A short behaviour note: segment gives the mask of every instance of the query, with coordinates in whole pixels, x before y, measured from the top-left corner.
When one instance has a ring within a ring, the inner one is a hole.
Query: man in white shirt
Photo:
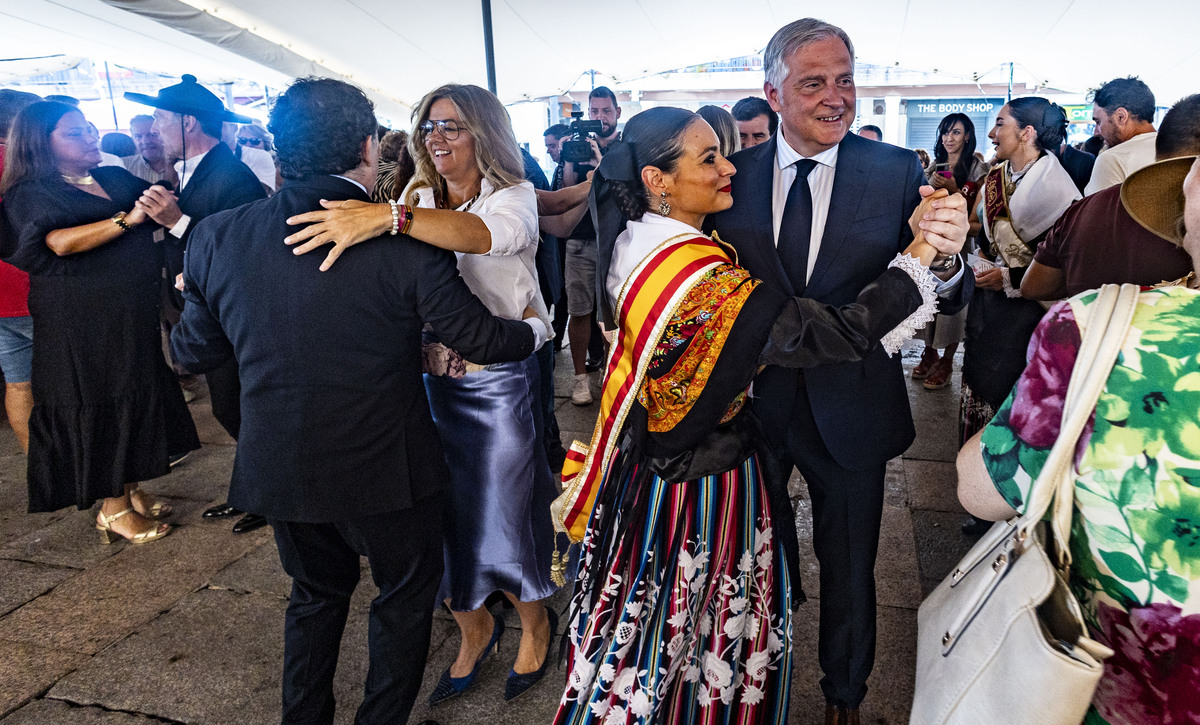
[[[165,156],[161,140],[153,127],[154,117],[147,115],[139,115],[130,120],[130,132],[139,153],[121,159],[126,169],[131,173],[151,183],[167,181],[173,188],[178,180],[169,159]]]
[[[914,237],[910,217],[927,188],[917,157],[909,150],[848,134],[856,110],[853,47],[844,30],[808,17],[783,27],[766,48],[764,95],[780,116],[779,132],[765,143],[733,155],[732,208],[714,216],[715,229],[738,253],[738,262],[759,280],[785,294],[834,305],[848,304]],[[795,532],[786,485],[794,466],[803,474],[812,502],[813,544],[820,567],[819,657],[827,725],[859,725],[859,708],[874,661],[876,633],[875,565],[883,508],[886,463],[911,445],[915,432],[900,360],[877,348],[860,361],[795,371],[768,365],[754,380],[752,409],[762,423],[768,445],[760,451],[769,500],[779,540],[788,555],[789,577],[799,591]],[[965,199],[955,195],[934,202],[939,208],[919,224],[926,234],[961,244],[968,230]],[[936,274],[944,281],[942,312],[951,314],[964,306],[973,288],[973,275],[965,274],[961,258],[947,257]]]
[[[1099,155],[1095,162],[1090,180],[1084,190],[1085,196],[1121,183],[1132,173],[1154,162],[1156,132],[1152,122],[1155,111],[1155,98],[1148,86],[1136,77],[1114,79],[1103,85],[1095,92],[1093,100],[1093,117],[1098,135],[1102,136],[1108,148]]]

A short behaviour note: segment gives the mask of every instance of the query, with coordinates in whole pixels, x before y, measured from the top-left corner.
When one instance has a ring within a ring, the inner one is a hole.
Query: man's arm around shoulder
[[[520,320],[508,320],[495,317],[471,291],[459,274],[452,253],[417,242],[412,242],[415,253],[405,259],[416,280],[416,298],[419,316],[430,325],[441,341],[472,362],[484,364],[523,360],[534,352],[538,339],[532,324],[543,324],[534,317],[530,323]]]

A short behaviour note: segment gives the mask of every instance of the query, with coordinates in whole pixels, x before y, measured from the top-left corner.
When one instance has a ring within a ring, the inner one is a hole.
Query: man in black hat
[[[155,96],[126,92],[126,98],[155,108],[153,130],[159,133],[166,157],[179,160],[175,165],[179,181],[178,197],[165,185],[150,186],[138,204],[155,221],[167,229],[165,253],[168,278],[176,281],[182,273],[184,254],[190,234],[200,220],[217,212],[231,209],[266,196],[262,186],[252,171],[235,157],[221,139],[223,122],[249,123],[250,119],[227,110],[217,96],[199,84],[193,75],[184,75],[181,83],[163,89]],[[206,374],[213,415],[235,441],[240,429],[240,386],[236,361],[231,355],[224,364]],[[236,523],[233,530],[236,534],[252,530],[266,524],[263,517],[251,512]],[[242,512],[224,503],[204,512],[205,518],[232,516]],[[182,297],[173,290],[172,298],[176,311],[183,309]]]

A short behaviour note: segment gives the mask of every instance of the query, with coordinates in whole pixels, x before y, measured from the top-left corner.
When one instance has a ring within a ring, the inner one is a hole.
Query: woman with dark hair
[[[147,184],[120,167],[101,167],[96,135],[77,108],[59,102],[40,102],[23,109],[12,126],[1,187],[7,217],[17,235],[15,250],[6,250],[8,261],[30,274],[29,306],[35,328],[32,385],[35,402],[31,418],[27,480],[30,512],[53,511],[73,504],[83,510],[102,500],[96,523],[106,544],[120,536],[137,545],[163,537],[172,529],[156,520],[170,513],[170,508],[139,489],[137,483],[169,473],[168,457],[199,448],[196,432],[178,384],[162,356],[159,326],[161,247],[152,240],[154,225],[136,203]]]
[[[119,132],[112,132],[104,135],[101,141],[101,151],[119,157],[124,157],[131,156],[137,153],[137,148],[131,137],[126,134]]]
[[[970,209],[973,205],[980,183],[987,172],[987,165],[975,158],[976,138],[974,125],[969,117],[961,113],[952,113],[943,118],[939,125],[935,146],[934,158],[925,171],[927,182],[936,189],[945,189],[950,193],[962,192]],[[964,334],[966,313],[965,309],[953,315],[940,315],[918,335],[925,345],[922,357],[911,373],[912,379],[923,380],[924,389],[935,390],[948,386],[953,368],[953,360]]]
[[[933,314],[935,280],[926,267],[938,250],[918,240],[851,304],[838,309],[807,299],[789,299],[761,284],[735,263],[727,245],[700,232],[705,216],[732,206],[729,181],[736,169],[719,153],[718,135],[698,115],[678,108],[657,107],[637,115],[626,124],[622,142],[611,144],[595,175],[592,204],[599,240],[598,267],[607,270],[606,289],[619,327],[605,378],[600,414],[589,445],[573,444],[564,472],[565,491],[552,508],[555,526],[584,545],[569,630],[574,658],[555,722],[786,723],[791,669],[792,585],[772,527],[793,525],[774,518],[768,504],[756,448],[763,437],[745,404],[747,389],[760,365],[814,366],[860,358],[881,341],[892,352]]]
[[[514,605],[522,625],[519,651],[505,686],[506,700],[520,695],[543,677],[551,660],[550,651],[558,616],[543,601],[561,586],[550,575],[555,533],[544,512],[558,492],[540,442],[542,423],[536,397],[539,365],[534,354],[524,361],[483,366],[471,363],[430,336],[425,347],[427,393],[451,474],[446,545],[446,569],[438,599],[446,602],[462,632],[458,657],[443,674],[429,701],[434,704],[460,694],[472,685],[484,661],[496,650],[506,627],[502,617],[490,613],[484,604],[491,593],[502,590]],[[507,111],[494,95],[478,86],[449,84],[428,93],[416,108],[408,147],[417,168],[402,201],[371,204],[351,201],[325,205],[327,209],[290,218],[290,224],[314,223],[288,238],[289,243],[310,240],[295,251],[304,253],[328,241],[338,240],[322,267],[327,268],[345,247],[390,231],[459,253],[458,271],[471,289],[495,316],[518,320],[531,308],[549,329],[551,323],[539,290],[535,265],[538,237],[537,199],[532,184],[524,180],[523,163]]]
[[[987,175],[975,211],[983,230],[979,238],[979,261],[975,263],[976,290],[968,308],[961,393],[960,444],[970,438],[991,420],[1025,368],[1025,354],[1032,334],[1047,308],[1035,301],[1021,298],[1020,283],[1038,245],[1052,225],[1073,202],[1081,197],[1077,188],[1054,154],[1064,140],[1067,122],[1063,109],[1041,97],[1020,97],[1003,106],[989,135],[996,147],[996,165]],[[982,533],[987,528],[977,520],[964,527],[969,533]]]

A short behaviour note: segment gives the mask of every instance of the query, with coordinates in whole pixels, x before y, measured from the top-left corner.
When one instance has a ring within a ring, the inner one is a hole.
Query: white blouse
[[[458,270],[470,289],[494,315],[507,319],[521,319],[527,306],[532,307],[549,330],[551,322],[546,306],[541,297],[535,259],[540,238],[538,225],[536,192],[530,182],[496,190],[488,180],[483,179],[479,198],[456,209],[474,214],[482,220],[491,234],[491,249],[485,254],[456,253]],[[419,208],[436,208],[435,195],[430,187],[416,189]]]

